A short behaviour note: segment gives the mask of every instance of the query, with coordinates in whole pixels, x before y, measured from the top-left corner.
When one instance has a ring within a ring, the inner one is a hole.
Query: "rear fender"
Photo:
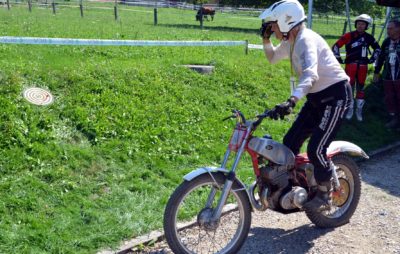
[[[368,159],[369,159],[369,156],[358,146],[350,142],[344,141],[332,141],[330,145],[327,150],[327,154],[329,155],[334,154],[343,153],[347,154],[351,156],[362,157]]]

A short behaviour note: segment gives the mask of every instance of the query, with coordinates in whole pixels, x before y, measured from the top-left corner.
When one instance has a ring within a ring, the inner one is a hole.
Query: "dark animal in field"
[[[196,21],[200,21],[201,19],[201,15],[203,15],[203,19],[207,19],[205,20],[209,21],[208,16],[210,16],[212,21],[214,19],[215,11],[213,8],[209,7],[200,7],[202,8],[198,10],[196,16]]]

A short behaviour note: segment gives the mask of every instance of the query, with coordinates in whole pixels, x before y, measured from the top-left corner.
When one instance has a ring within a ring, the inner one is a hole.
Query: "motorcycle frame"
[[[211,172],[223,172],[227,177],[222,190],[222,193],[215,208],[211,216],[210,221],[217,221],[221,216],[223,207],[231,190],[234,181],[238,181],[243,188],[235,191],[246,190],[246,186],[238,179],[236,177],[236,170],[240,161],[244,151],[248,152],[252,161],[253,170],[256,176],[260,176],[260,173],[257,153],[249,148],[248,144],[253,135],[253,133],[260,122],[260,120],[256,121],[242,121],[239,116],[237,116],[238,120],[228,145],[220,168],[200,168],[186,175],[184,179],[189,181],[201,174],[208,172],[213,179]],[[337,154],[342,153],[348,154],[351,156],[357,156],[368,159],[369,157],[362,149],[356,145],[346,141],[333,141],[327,150],[327,156],[330,158]],[[295,157],[295,170],[302,164],[310,163],[310,162],[306,154],[300,154]],[[241,140],[238,148],[236,144],[232,145],[232,138],[234,138],[235,131],[245,131],[245,135]],[[213,188],[209,194],[205,208],[211,208],[213,202],[216,194],[216,188]],[[226,166],[232,152],[236,152],[234,162],[230,170],[226,170]],[[333,175],[335,187],[339,188],[340,184],[335,169]],[[250,194],[246,192],[248,196]]]

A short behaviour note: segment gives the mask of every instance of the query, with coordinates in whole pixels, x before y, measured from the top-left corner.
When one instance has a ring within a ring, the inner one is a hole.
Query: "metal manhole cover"
[[[44,89],[32,87],[33,88],[27,88],[23,93],[24,98],[29,102],[36,105],[48,105],[52,103],[54,99],[52,94],[48,91]]]

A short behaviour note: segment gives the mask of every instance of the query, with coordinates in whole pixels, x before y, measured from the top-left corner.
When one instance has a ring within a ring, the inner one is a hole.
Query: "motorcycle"
[[[270,209],[285,214],[304,211],[309,219],[318,227],[324,228],[335,227],[348,223],[358,204],[361,193],[361,181],[358,167],[351,157],[357,156],[367,158],[367,154],[357,145],[344,141],[333,141],[327,149],[327,155],[330,160],[332,169],[332,186],[331,203],[322,209],[314,210],[303,208],[304,204],[315,196],[317,189],[317,185],[313,173],[313,167],[306,154],[294,155],[291,150],[284,145],[275,141],[268,135],[261,137],[252,136],[254,132],[263,120],[271,116],[271,111],[266,110],[263,114],[257,116],[256,120],[248,121],[239,110],[233,110],[233,114],[225,119],[236,118],[236,124],[230,139],[221,167],[204,167],[196,169],[184,176],[184,180],[176,189],[171,196],[166,206],[164,216],[164,226],[165,238],[173,253],[237,253],[246,240],[251,224],[251,213],[255,210],[263,211]],[[236,175],[237,167],[245,151],[250,155],[255,176],[255,180],[248,188]],[[227,171],[228,161],[232,168]]]

